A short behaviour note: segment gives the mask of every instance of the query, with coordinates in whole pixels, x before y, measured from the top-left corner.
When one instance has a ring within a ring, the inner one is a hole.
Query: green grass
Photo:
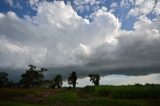
[[[69,102],[71,101],[65,102],[62,101],[60,102],[61,101],[57,102],[54,101],[50,102],[41,104],[33,104],[25,103],[9,101],[0,101],[0,106],[160,106],[160,100],[135,100],[119,99],[115,99],[99,98],[93,98],[89,99],[79,99],[75,102]]]
[[[160,86],[158,85],[154,86],[115,86],[117,87],[113,86],[101,86],[91,87],[89,86],[84,88],[84,91],[89,92],[96,96],[108,97],[113,98],[117,98],[132,99],[156,99],[160,98]]]
[[[76,92],[70,91],[66,91],[68,92],[57,93],[59,94],[48,96],[50,97],[46,98],[46,100],[48,103],[61,102],[67,103],[68,102],[76,102],[79,98]]]
[[[150,105],[145,102],[147,101],[139,100],[126,100],[116,99],[112,99],[100,98],[102,99],[99,98],[97,99],[91,99],[85,100],[81,102],[82,105],[86,105],[91,106],[89,105],[96,106],[107,106],[105,105],[110,106],[148,106]]]
[[[31,104],[26,103],[22,103],[10,101],[0,101],[0,106],[45,106],[45,105]]]
[[[69,90],[67,88],[57,89],[37,88],[24,89],[20,88],[0,88],[0,106],[160,106],[160,86],[158,85],[148,85],[144,86],[138,85],[136,86],[89,86],[82,88],[73,89]],[[40,101],[36,102],[34,102],[38,99],[40,99]]]
[[[32,88],[28,89],[20,88],[0,88],[0,99],[8,99],[6,98],[10,99],[16,97],[22,97],[27,95],[31,95],[29,94],[34,95],[38,95],[39,93],[48,92],[53,93],[51,92],[55,92],[54,93],[59,91],[54,91],[52,89],[42,88]]]

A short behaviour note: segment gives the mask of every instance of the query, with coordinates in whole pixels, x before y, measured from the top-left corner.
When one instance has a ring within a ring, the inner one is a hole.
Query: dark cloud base
[[[79,78],[83,78],[88,76],[88,74],[93,73],[97,73],[101,75],[102,76],[104,76],[114,74],[120,75],[137,76],[146,75],[156,73],[160,73],[160,67],[156,67],[152,68],[151,67],[145,68],[147,67],[143,68],[132,68],[114,69],[110,70],[104,69],[95,70],[93,71],[85,69],[81,67],[75,66],[67,66],[69,67],[53,68],[48,68],[48,71],[45,73],[44,74],[46,79],[50,79],[54,77],[55,75],[60,74],[62,75],[64,79],[68,79],[67,78],[72,71],[76,71]],[[12,80],[17,82],[21,77],[21,73],[22,74],[24,73],[26,69],[16,69],[6,68],[8,69],[4,68],[0,68],[0,71],[7,72],[9,74],[9,78]]]

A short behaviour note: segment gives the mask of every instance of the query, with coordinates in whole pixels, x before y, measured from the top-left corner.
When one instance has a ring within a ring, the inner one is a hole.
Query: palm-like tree
[[[100,78],[99,74],[89,74],[88,76],[90,77],[90,81],[95,85],[99,85],[99,82]]]
[[[68,78],[68,84],[73,86],[73,88],[75,88],[77,83],[76,80],[77,82],[77,77],[76,72],[72,72]]]

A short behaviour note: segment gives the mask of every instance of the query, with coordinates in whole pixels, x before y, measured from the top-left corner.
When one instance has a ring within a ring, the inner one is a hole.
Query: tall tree
[[[68,78],[68,84],[73,86],[73,88],[75,88],[77,83],[76,80],[77,82],[77,77],[76,72],[72,72]]]
[[[90,77],[90,81],[95,85],[99,85],[99,82],[100,78],[99,74],[89,74],[88,76]]]
[[[4,87],[7,86],[8,82],[8,73],[4,72],[0,72],[0,87]]]
[[[51,87],[53,88],[57,88],[55,87],[60,88],[61,88],[63,83],[62,81],[62,77],[59,73],[59,75],[55,76],[53,80],[51,82]]]
[[[25,73],[21,75],[22,79],[20,81],[20,85],[22,85],[22,86],[27,88],[28,87],[38,87],[42,85],[44,77],[43,72],[48,70],[44,68],[41,68],[41,70],[36,70],[36,66],[32,65],[28,65],[29,69],[28,70],[27,69]]]

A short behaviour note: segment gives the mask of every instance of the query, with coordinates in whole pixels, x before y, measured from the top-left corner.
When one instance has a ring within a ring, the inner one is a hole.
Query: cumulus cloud
[[[156,15],[160,15],[160,1],[157,0],[156,4],[155,4],[153,13],[158,14]]]
[[[4,0],[6,4],[8,4],[10,7],[18,9],[22,9],[23,8],[20,4],[18,0]],[[3,3],[3,0],[2,1]]]
[[[131,5],[134,4],[134,1],[136,1],[136,0],[121,0],[120,5],[121,7],[127,7]],[[138,1],[138,0],[137,0]]]
[[[38,4],[42,1],[47,1],[45,0],[28,0],[28,3],[32,6],[38,6]]]
[[[148,15],[150,13],[154,13],[158,15],[159,13],[160,5],[159,7],[160,1],[154,0],[135,0],[133,4],[133,1],[132,3],[134,7],[135,8],[132,8],[129,12],[127,17],[133,16]]]
[[[74,5],[75,10],[81,12],[79,13],[83,13],[85,11],[96,11],[101,8],[100,7],[99,5],[104,3],[105,0],[74,0],[73,3],[75,6]]]
[[[113,2],[110,7],[111,7],[110,12],[114,12],[116,10],[114,9],[118,7],[118,3],[114,2]]]
[[[159,47],[160,43],[160,19],[149,20],[146,16],[140,17],[138,21],[134,25],[134,30],[132,31],[121,30],[121,24],[118,18],[112,13],[102,9],[100,9],[93,14],[94,18],[92,22],[90,22],[80,16],[75,12],[70,4],[65,5],[63,1],[59,1],[55,2],[42,2],[37,5],[37,13],[35,17],[27,16],[23,19],[19,18],[15,13],[11,11],[6,14],[0,13],[0,67],[4,69],[10,67],[10,68],[19,69],[24,67],[29,64],[34,64],[40,67],[45,67],[49,68],[51,73],[58,73],[63,72],[64,75],[72,70],[74,70],[84,75],[87,73],[116,73],[131,74],[129,73],[142,74],[155,72],[159,72],[159,66],[160,62],[159,57],[160,51]]]

